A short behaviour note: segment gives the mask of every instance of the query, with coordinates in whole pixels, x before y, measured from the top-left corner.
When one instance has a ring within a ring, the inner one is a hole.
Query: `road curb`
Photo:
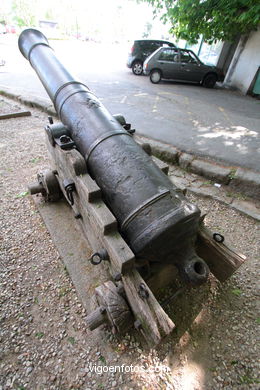
[[[140,135],[135,135],[135,138],[141,143],[147,143],[150,145],[152,154],[165,162],[179,166],[188,172],[197,174],[206,178],[217,184],[223,184],[228,186],[232,191],[239,192],[254,199],[260,200],[260,173],[234,166],[227,166],[208,159],[203,159],[193,154],[182,151],[175,147]],[[28,106],[37,108],[42,110],[53,117],[57,117],[57,114],[52,104],[43,98],[21,95],[16,93],[10,88],[0,86],[0,94],[8,98],[14,99]],[[260,214],[256,207],[247,206],[251,203],[244,200],[230,203],[224,202],[233,208],[257,220],[260,220]],[[219,200],[219,198],[213,194],[205,194],[205,189],[200,191],[188,188],[189,192],[197,193]]]
[[[21,95],[14,91],[13,90],[12,88],[4,87],[0,85],[0,95],[4,96],[8,98],[16,100],[27,106],[37,108],[43,111],[52,116],[57,117],[57,114],[55,110],[53,105],[46,99],[40,98],[36,96],[33,97],[29,95]]]
[[[159,141],[150,139],[143,136],[136,135],[137,139],[145,143],[150,143],[152,154],[166,162],[177,165],[191,173],[194,173],[204,177],[218,184],[223,184],[229,186],[231,190],[241,193],[251,198],[259,200],[260,198],[260,173],[247,169],[236,166],[228,166],[212,160],[202,158],[194,154],[188,153],[168,144],[165,144]]]

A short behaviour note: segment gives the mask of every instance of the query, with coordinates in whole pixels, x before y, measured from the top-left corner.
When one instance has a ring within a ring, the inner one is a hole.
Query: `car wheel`
[[[135,61],[132,66],[132,72],[136,75],[141,75],[143,71],[143,66],[142,62],[138,61]]]
[[[158,70],[152,70],[150,76],[150,81],[155,84],[159,83],[161,79],[161,72]]]
[[[213,88],[215,85],[217,80],[217,76],[214,74],[210,74],[206,75],[203,81],[203,86],[207,88]]]

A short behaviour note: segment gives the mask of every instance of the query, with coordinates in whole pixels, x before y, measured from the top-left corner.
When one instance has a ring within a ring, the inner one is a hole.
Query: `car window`
[[[159,48],[160,46],[159,47],[156,43],[150,42],[144,42],[140,44],[141,48],[141,50],[145,53],[151,53]]]
[[[163,46],[163,43],[157,42],[155,42],[154,45],[155,50],[156,50],[162,46]]]
[[[178,51],[173,49],[165,49],[160,53],[159,60],[175,62],[178,62],[179,60],[179,58]]]
[[[195,56],[192,55],[192,53],[184,51],[181,51],[180,54],[180,61],[183,63],[192,63],[197,64],[197,60],[196,60]]]
[[[160,47],[161,47],[161,44],[156,42],[154,42],[150,44],[149,50],[152,52],[156,50]]]

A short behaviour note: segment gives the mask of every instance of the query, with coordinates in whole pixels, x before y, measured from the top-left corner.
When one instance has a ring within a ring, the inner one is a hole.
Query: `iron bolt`
[[[148,299],[149,295],[149,293],[145,285],[143,284],[145,283],[140,283],[138,291],[138,295],[143,299],[146,300],[144,299]]]
[[[62,144],[66,144],[67,143],[71,141],[69,140],[71,140],[69,136],[65,135],[61,135],[59,139]]]
[[[101,314],[105,314],[106,312],[106,308],[102,306],[101,308],[100,306],[100,312]]]
[[[142,328],[142,324],[141,324],[140,320],[136,320],[134,323],[134,327],[138,330]]]
[[[117,281],[121,281],[122,280],[122,276],[121,273],[117,273],[114,277],[114,280]]]

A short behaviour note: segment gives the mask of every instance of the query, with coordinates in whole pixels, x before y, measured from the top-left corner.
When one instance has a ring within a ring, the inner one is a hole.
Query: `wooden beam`
[[[21,112],[17,112],[5,114],[1,114],[0,116],[0,120],[15,118],[20,117],[31,116],[31,112],[29,111],[19,111]]]
[[[146,284],[136,269],[134,269],[123,275],[122,280],[127,298],[129,304],[140,327],[140,331],[150,346],[158,345],[162,340],[165,337],[171,333],[175,327],[175,325],[165,312],[154,296],[152,292]],[[142,299],[138,292],[140,291],[140,285],[142,285],[142,291],[147,291],[147,297]]]
[[[196,245],[198,254],[208,265],[212,274],[221,282],[223,282],[229,278],[244,262],[247,257],[242,254],[237,253],[235,250],[228,246],[226,242],[217,242],[213,237],[213,233],[203,224],[201,224],[198,233]]]
[[[80,153],[74,149],[65,151],[57,146],[54,147],[46,140],[49,153],[54,164],[53,168],[58,171],[57,177],[59,181],[61,189],[66,199],[66,192],[63,186],[64,179],[71,179],[75,184],[76,190],[73,194],[74,200],[74,204],[72,208],[75,214],[82,216],[79,220],[83,229],[84,234],[89,241],[94,252],[98,251],[104,247],[109,254],[110,262],[115,273],[124,273],[134,265],[135,256],[131,250],[118,232],[117,227],[117,222],[114,216],[105,204],[101,198],[101,191],[94,180],[88,175],[84,159]]]

